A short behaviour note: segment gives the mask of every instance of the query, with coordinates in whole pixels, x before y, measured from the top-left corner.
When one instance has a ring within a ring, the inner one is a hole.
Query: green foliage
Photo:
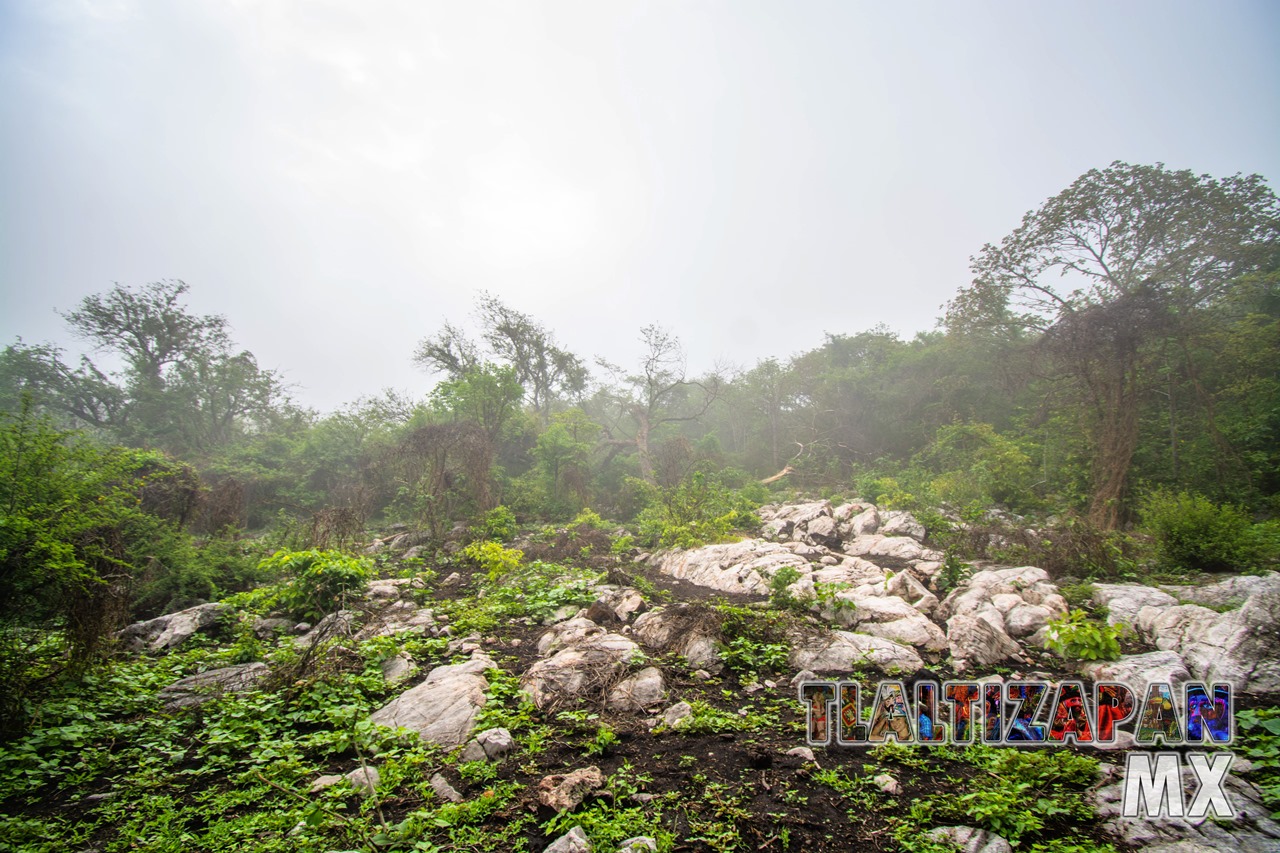
[[[713,542],[723,541],[733,531],[757,527],[760,521],[754,512],[758,505],[722,486],[717,479],[700,472],[696,472],[673,488],[651,486],[640,481],[632,482],[648,496],[648,504],[636,518],[640,536],[651,545],[666,548],[691,548]]]
[[[945,554],[943,564],[937,576],[935,581],[939,595],[944,595],[957,588],[969,580],[974,568],[969,564],[962,561],[952,550],[948,549]]]
[[[1256,557],[1250,519],[1242,507],[1230,504],[1216,504],[1199,494],[1156,489],[1146,495],[1140,506],[1142,524],[1155,537],[1162,564],[1172,570],[1192,570],[1217,571],[1246,568],[1252,565]]]
[[[1092,618],[1082,610],[1076,609],[1067,614],[1049,622],[1045,642],[1053,651],[1068,660],[1092,661],[1119,659],[1121,651],[1119,639],[1125,632],[1125,626],[1121,624],[1112,626]]]
[[[483,538],[501,542],[508,541],[516,535],[518,529],[516,516],[507,506],[499,505],[485,514],[483,521],[479,528],[479,532]]]
[[[989,423],[954,423],[939,428],[929,446],[918,454],[915,461],[936,474],[930,489],[939,500],[958,506],[966,506],[971,504],[1016,506],[1029,503],[1033,469],[1030,457],[1013,440],[1000,434]]]
[[[732,639],[721,647],[721,656],[726,666],[745,680],[754,680],[757,674],[772,672],[779,673],[785,671],[788,664],[789,646],[782,643],[763,643],[744,636],[740,636]]]
[[[1280,817],[1280,707],[1238,710],[1235,719],[1240,740],[1237,749],[1254,764],[1250,775],[1250,781],[1257,785],[1262,794],[1264,804],[1273,809],[1272,818]]]
[[[282,550],[261,561],[260,568],[275,575],[288,578],[279,595],[280,604],[297,618],[314,620],[341,609],[348,598],[358,594],[364,590],[373,574],[373,563],[366,558],[350,556],[337,551],[292,551]]]
[[[795,609],[802,606],[789,591],[788,587],[800,579],[801,575],[797,568],[789,566],[784,566],[776,571],[769,580],[770,594],[770,602],[773,607],[784,609]]]
[[[472,561],[485,570],[490,580],[495,581],[515,571],[520,565],[524,555],[520,549],[510,549],[491,541],[478,541],[470,544],[463,551],[463,556]]]

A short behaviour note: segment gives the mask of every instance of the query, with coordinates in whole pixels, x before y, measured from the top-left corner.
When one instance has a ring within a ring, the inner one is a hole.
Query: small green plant
[[[1048,623],[1046,642],[1050,648],[1065,659],[1087,661],[1119,659],[1121,651],[1119,640],[1126,628],[1121,624],[1110,626],[1089,617],[1084,611],[1077,609]]]
[[[1064,584],[1059,587],[1059,591],[1071,608],[1089,610],[1093,608],[1092,601],[1095,590],[1094,584],[1087,582],[1075,584]]]
[[[610,750],[620,742],[618,735],[609,725],[601,723],[597,729],[594,739],[587,744],[586,751],[589,755],[595,755],[602,756],[607,755]]]
[[[949,549],[945,555],[943,564],[936,577],[935,584],[940,595],[944,595],[957,588],[969,580],[972,574],[972,566],[960,560],[958,556]]]
[[[792,566],[784,566],[776,571],[770,579],[769,584],[771,592],[770,599],[771,605],[780,609],[794,609],[798,603],[787,587],[799,580],[801,575],[798,569]]]
[[[634,546],[634,537],[629,534],[624,534],[615,538],[610,545],[610,553],[621,556],[629,552]]]
[[[486,513],[479,531],[484,538],[500,542],[507,541],[515,536],[518,528],[515,514],[507,506],[499,505]]]
[[[486,571],[490,581],[495,581],[513,572],[519,567],[524,555],[519,549],[509,549],[496,542],[490,541],[478,541],[470,544],[463,551],[463,556],[474,562]]]
[[[597,513],[589,508],[585,508],[572,521],[569,526],[574,527],[585,526],[592,529],[603,530],[608,526],[604,519]]]
[[[342,608],[346,601],[364,590],[373,574],[373,563],[367,558],[350,556],[334,550],[313,550],[304,551],[279,551],[260,562],[260,568],[269,572],[281,573],[289,577],[280,593],[280,603],[298,618],[316,619]]]
[[[789,649],[785,644],[759,642],[748,637],[740,636],[734,638],[724,645],[720,653],[725,665],[743,678],[751,680],[761,671],[779,672],[784,670],[788,663]]]
[[[1273,820],[1280,815],[1280,708],[1247,709],[1236,712],[1236,722],[1240,736],[1239,751],[1254,764],[1249,780],[1257,785],[1262,795],[1263,803],[1273,810]]]

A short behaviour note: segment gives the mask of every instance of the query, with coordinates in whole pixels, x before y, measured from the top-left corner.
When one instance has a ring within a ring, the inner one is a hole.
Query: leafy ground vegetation
[[[801,742],[799,709],[787,686],[787,626],[811,617],[780,571],[769,596],[730,600],[652,572],[643,553],[731,539],[758,526],[756,507],[803,497],[865,500],[914,513],[944,557],[936,592],[958,588],[980,561],[1046,568],[1073,608],[1052,627],[1056,651],[1074,660],[1112,659],[1134,642],[1092,604],[1091,583],[1120,580],[1195,582],[1203,572],[1263,572],[1280,566],[1280,204],[1259,176],[1213,177],[1120,162],[1084,175],[974,257],[974,282],[958,291],[939,329],[905,340],[884,329],[830,335],[818,349],[737,371],[690,373],[678,337],[656,325],[639,330],[643,353],[634,364],[590,367],[533,317],[484,294],[469,328],[447,322],[420,342],[414,358],[439,381],[419,399],[385,392],[324,415],[299,408],[278,376],[234,344],[228,319],[189,311],[182,281],[115,287],[65,311],[68,330],[91,350],[77,362],[55,345],[14,342],[0,353],[0,845],[22,850],[307,849],[536,850],[575,823],[604,851],[637,834],[653,837],[661,849],[934,849],[923,829],[957,822],[997,830],[1026,849],[1105,850],[1079,803],[1094,758],[1070,752],[902,749],[827,751],[814,766],[786,753]],[[536,711],[517,688],[547,620],[591,603],[600,580],[637,588],[651,604],[684,602],[716,629],[725,673],[704,681],[678,659],[661,660],[671,700],[688,700],[694,713],[677,732],[599,706]],[[518,753],[497,765],[469,762],[367,722],[396,692],[381,667],[403,653],[422,670],[458,659],[469,636],[496,662],[480,727],[512,730]],[[323,647],[297,648],[288,625],[361,606],[368,583],[406,577],[451,635],[403,634],[360,640],[338,629]],[[171,651],[126,652],[113,638],[120,626],[205,602],[228,602],[232,616]],[[265,662],[271,675],[253,691],[167,712],[159,692],[176,679],[216,667]],[[568,815],[546,814],[532,793],[543,776],[594,762],[608,790]],[[1276,711],[1252,706],[1241,722],[1242,743],[1274,799]],[[364,765],[380,768],[374,796],[359,797],[347,782],[311,794],[315,777]],[[465,796],[460,804],[439,800],[428,782],[439,772]],[[373,535],[404,537],[395,557],[364,552]],[[894,796],[869,782],[883,770],[902,785]],[[819,604],[839,608],[838,589],[817,585]],[[255,631],[254,617],[282,618],[277,633]],[[996,784],[1009,762],[1020,762],[1017,785]]]

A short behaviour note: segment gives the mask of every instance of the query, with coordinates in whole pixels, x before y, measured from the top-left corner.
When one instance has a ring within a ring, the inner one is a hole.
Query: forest
[[[60,311],[67,330],[91,354],[73,362],[56,343],[11,342],[0,353],[0,761],[0,810],[16,816],[6,839],[20,849],[41,849],[51,826],[81,826],[81,845],[125,817],[59,819],[27,805],[20,774],[49,772],[46,794],[100,778],[112,749],[65,746],[97,757],[62,767],[31,740],[77,692],[112,694],[116,718],[133,720],[119,672],[133,666],[115,633],[128,624],[216,601],[314,623],[346,592],[389,575],[437,580],[455,569],[491,580],[525,571],[517,547],[574,571],[627,565],[660,551],[731,541],[760,527],[760,507],[804,501],[863,502],[918,518],[949,568],[976,563],[1043,567],[1061,586],[1268,571],[1280,564],[1280,202],[1260,175],[1220,177],[1118,162],[1087,173],[972,255],[972,281],[958,289],[935,327],[906,340],[883,326],[827,333],[822,346],[794,355],[762,336],[755,365],[691,371],[680,340],[698,329],[626,328],[625,318],[600,318],[644,346],[637,363],[619,365],[563,348],[554,329],[495,295],[481,293],[470,317],[437,318],[415,347],[426,394],[378,391],[329,413],[302,408],[283,379],[236,343],[232,318],[192,313],[183,280],[117,284]],[[447,828],[487,820],[489,812],[441,817],[409,842],[375,814],[364,837],[357,818],[298,805],[288,815],[321,833],[313,846],[252,828],[261,849],[328,849],[325,844],[369,844],[378,849],[477,849]],[[284,774],[229,760],[218,766],[290,811]],[[225,663],[270,660],[268,644],[233,626],[233,653],[203,649]],[[392,532],[414,536],[413,555],[393,565],[366,549]],[[709,849],[730,849],[693,816],[675,830]],[[213,841],[185,823],[196,849],[250,849],[248,840]],[[531,578],[515,596],[534,603],[546,578]],[[575,720],[608,753],[608,726],[591,725]],[[171,675],[208,666],[199,655],[173,665]],[[316,748],[329,757],[360,748],[345,742]],[[165,832],[151,827],[146,849],[165,849]],[[602,829],[596,849],[623,849]],[[734,824],[728,791],[718,822]],[[420,655],[446,661],[442,641]],[[333,672],[309,672],[309,691]],[[828,785],[852,797],[847,777]],[[735,647],[764,654],[770,642]],[[768,671],[764,657],[742,670]]]

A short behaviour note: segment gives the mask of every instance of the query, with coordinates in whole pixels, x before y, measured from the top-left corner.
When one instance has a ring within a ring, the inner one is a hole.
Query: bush
[[[517,534],[517,520],[515,515],[508,507],[500,505],[486,513],[479,531],[483,538],[499,541],[508,541]]]
[[[260,562],[259,567],[265,571],[284,574],[290,578],[279,594],[279,602],[296,618],[314,620],[341,609],[347,597],[362,592],[373,574],[373,563],[366,558],[349,556],[337,551],[293,551],[281,550]]]
[[[1225,571],[1252,567],[1257,555],[1251,521],[1244,508],[1231,504],[1216,504],[1201,495],[1183,491],[1175,493],[1165,489],[1157,489],[1146,496],[1140,506],[1142,525],[1155,537],[1162,565],[1173,570]]]
[[[639,533],[650,545],[667,548],[690,548],[724,540],[732,531],[756,528],[760,523],[754,511],[758,505],[725,487],[713,477],[697,472],[674,488],[661,488],[635,481],[635,485],[647,495],[648,504],[637,517]]]
[[[523,552],[517,549],[507,549],[498,543],[489,541],[471,543],[463,551],[463,556],[471,560],[486,571],[490,580],[495,581],[518,568],[524,556]]]
[[[1077,609],[1049,623],[1046,642],[1051,649],[1065,659],[1082,661],[1115,660],[1120,657],[1121,650],[1118,639],[1126,631],[1123,625],[1111,626],[1092,619],[1083,611]]]

